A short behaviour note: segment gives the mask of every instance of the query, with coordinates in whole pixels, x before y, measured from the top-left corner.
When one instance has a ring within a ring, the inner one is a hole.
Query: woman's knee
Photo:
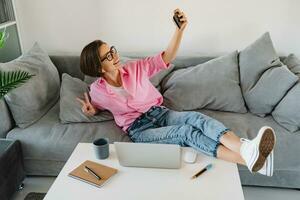
[[[177,129],[178,134],[182,136],[186,136],[188,134],[186,133],[191,133],[193,129],[194,129],[192,125],[186,124],[183,124],[175,126],[175,129]]]
[[[210,123],[215,121],[217,120],[213,118],[202,113],[195,111],[190,111],[187,115],[187,119],[192,120],[194,119],[194,123],[199,123],[197,124],[202,123]]]
[[[191,137],[191,133],[193,132],[193,127],[190,125],[186,124],[182,124],[180,125],[174,125],[169,131],[166,135],[167,138],[176,138],[182,142],[183,143],[187,143],[188,139],[189,141]]]
[[[197,129],[193,126],[189,124],[182,124],[177,126],[177,132],[178,136],[184,140],[186,142],[184,143],[193,142],[197,142],[197,141],[203,134],[201,130]]]

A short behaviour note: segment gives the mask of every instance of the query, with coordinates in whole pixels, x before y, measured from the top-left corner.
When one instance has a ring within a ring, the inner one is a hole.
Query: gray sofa
[[[123,134],[122,130],[117,126],[113,120],[90,123],[79,123],[61,124],[59,117],[59,99],[43,117],[27,128],[17,128],[11,114],[5,101],[1,100],[0,103],[1,112],[0,117],[0,129],[1,137],[20,140],[22,144],[25,164],[26,175],[57,176],[74,149],[79,142],[92,142],[95,138],[104,137],[108,137],[110,142],[119,141],[131,141],[129,137]],[[275,121],[271,115],[260,117],[249,112],[244,113],[240,113],[207,109],[197,109],[193,111],[201,112],[222,122],[229,127],[241,137],[251,138],[255,137],[260,127],[266,125],[273,127],[276,132],[277,138],[277,144],[274,152],[275,156],[274,165],[274,173],[273,177],[268,177],[257,174],[255,175],[251,174],[245,166],[238,166],[242,184],[245,185],[278,187],[289,188],[300,188],[300,160],[298,154],[300,151],[300,131],[294,132],[290,132]],[[81,72],[79,66],[79,56],[68,56],[61,55],[57,56],[50,56],[51,60],[57,68],[60,76],[65,73],[83,80],[84,76]],[[164,78],[163,82],[171,78],[177,70],[207,62],[215,57],[191,56],[179,56],[173,63],[175,67]],[[133,58],[140,58],[144,55],[135,56],[129,55]],[[165,91],[161,90],[163,96]],[[281,56],[281,60],[285,58]]]
[[[57,176],[75,147],[80,142],[92,142],[95,138],[102,137],[108,137],[111,142],[116,141],[130,141],[130,138],[123,134],[121,129],[115,125],[114,120],[97,123],[83,123],[61,124],[59,120],[59,100],[39,121],[25,129],[14,127],[10,130],[2,137],[21,140],[25,163],[25,169],[28,175]],[[274,176],[270,178],[260,175],[252,175],[244,166],[238,166],[241,179],[243,185],[273,186],[276,187],[300,188],[300,160],[297,153],[300,152],[300,131],[293,133],[289,132],[273,120],[271,116],[263,118],[254,115],[248,112],[244,114],[207,110],[196,110],[219,120],[236,132],[239,136],[252,138],[256,135],[259,128],[264,125],[268,125],[273,127],[277,134],[277,144],[275,152],[275,167]],[[67,73],[83,80],[84,76],[79,69],[79,56],[52,56],[51,58],[58,70],[60,74]],[[214,57],[178,57],[173,64],[179,67],[190,66],[208,61]],[[7,107],[2,99],[1,113]]]

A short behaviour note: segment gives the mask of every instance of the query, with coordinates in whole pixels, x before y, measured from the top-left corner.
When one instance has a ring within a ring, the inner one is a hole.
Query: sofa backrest
[[[81,72],[80,67],[80,59],[79,55],[52,55],[50,57],[52,61],[57,68],[61,79],[61,77],[63,73],[67,73],[74,77],[76,77],[82,80],[84,80],[84,74]],[[216,56],[198,56],[192,55],[194,56],[177,56],[175,60],[172,62],[175,66],[173,71],[179,69],[197,65],[208,61],[212,59],[218,57]],[[120,56],[122,56],[137,59],[145,57],[148,55],[154,55],[153,53],[151,54],[140,53],[138,54],[126,53]],[[280,57],[281,60],[285,58],[283,55],[282,57]]]
[[[60,77],[60,81],[63,73],[67,73],[73,77],[74,77],[78,78],[82,80],[84,79],[84,74],[81,72],[80,67],[80,57],[78,56],[68,56],[60,55],[56,56],[50,56],[50,58],[51,60],[58,70]]]
[[[82,80],[84,79],[84,74],[81,72],[80,67],[80,58],[79,56],[75,56],[65,55],[67,56],[61,55],[52,55],[50,57],[52,61],[57,68],[61,79],[61,77],[63,73],[67,73],[74,77],[78,78]],[[214,58],[215,57],[203,56],[179,56],[172,62],[175,66],[174,70],[191,66],[206,62],[207,61]],[[123,56],[136,59],[139,59],[144,57],[148,55],[131,56],[133,55],[129,54],[129,55],[125,54],[121,56]]]

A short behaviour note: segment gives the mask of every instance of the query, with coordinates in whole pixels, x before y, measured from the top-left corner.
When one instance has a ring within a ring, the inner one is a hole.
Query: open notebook
[[[76,168],[68,174],[69,176],[88,183],[93,185],[99,187],[103,186],[112,176],[118,172],[118,170],[114,168],[103,165],[89,160],[87,160],[81,164]],[[89,173],[85,171],[85,167],[83,166],[86,166],[91,169],[98,175],[102,178],[99,181],[96,177]]]

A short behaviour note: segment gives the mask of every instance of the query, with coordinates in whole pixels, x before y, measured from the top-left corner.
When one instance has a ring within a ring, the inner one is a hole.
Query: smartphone
[[[180,14],[176,12],[173,17],[173,19],[180,30],[182,23],[180,20],[180,17],[178,17],[178,14]]]

